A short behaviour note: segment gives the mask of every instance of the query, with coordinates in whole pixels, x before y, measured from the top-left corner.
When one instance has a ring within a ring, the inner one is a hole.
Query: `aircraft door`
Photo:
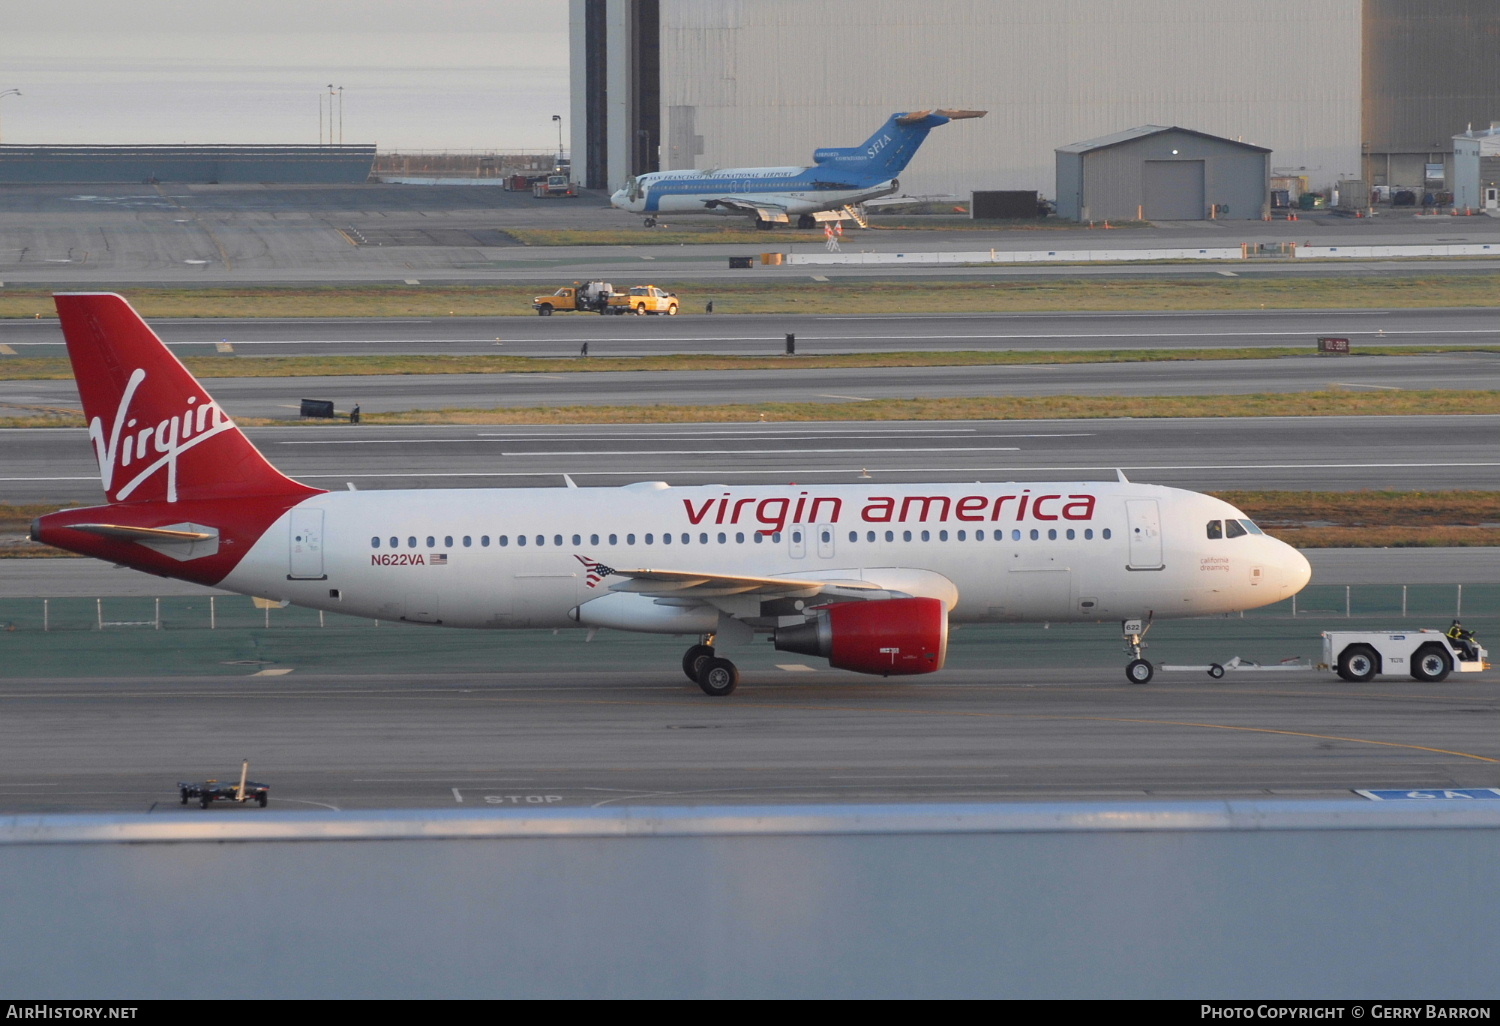
[[[1154,500],[1126,500],[1129,536],[1129,555],[1128,570],[1160,570],[1164,568],[1162,542],[1158,503]]]
[[[828,559],[833,557],[835,553],[835,529],[833,525],[825,524],[816,526],[812,529],[816,532],[818,558]]]
[[[324,509],[295,508],[289,514],[289,537],[290,543],[288,580],[326,580],[323,556],[323,539]]]

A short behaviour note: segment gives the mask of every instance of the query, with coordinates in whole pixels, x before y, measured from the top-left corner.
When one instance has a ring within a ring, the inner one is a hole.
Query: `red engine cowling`
[[[941,600],[931,598],[906,598],[874,601],[838,603],[816,609],[814,618],[805,623],[775,630],[773,641],[775,649],[828,658],[832,667],[882,676],[923,674],[941,669],[945,663],[948,634],[947,608]]]

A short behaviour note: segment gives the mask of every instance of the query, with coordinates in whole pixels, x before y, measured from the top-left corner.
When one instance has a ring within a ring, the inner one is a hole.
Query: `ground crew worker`
[[[360,407],[357,403],[351,410],[349,416],[349,422],[352,424],[358,424],[361,420],[361,414]]]
[[[1458,619],[1454,619],[1446,635],[1460,651],[1465,661],[1471,661],[1478,657],[1473,644],[1475,637],[1473,632],[1465,629]]]

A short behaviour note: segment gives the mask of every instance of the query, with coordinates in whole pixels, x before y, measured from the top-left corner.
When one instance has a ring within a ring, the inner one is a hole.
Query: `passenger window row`
[[[986,541],[986,530],[924,531],[902,530],[900,540],[905,542],[920,541],[951,541]],[[513,542],[518,547],[551,545],[558,548],[565,544],[565,535],[530,535],[497,535],[493,543],[499,547],[509,547]],[[768,539],[774,544],[782,542],[783,532],[734,532],[734,544],[761,544]],[[692,544],[693,536],[688,532],[679,535],[646,533],[640,537],[645,545]],[[1080,535],[1073,527],[1062,530],[1052,528],[1045,531],[1046,540],[1076,540]],[[373,536],[371,548],[402,548],[402,538],[398,536]],[[872,544],[882,539],[891,543],[897,540],[897,531],[887,530],[883,532],[867,531],[863,540]],[[1010,533],[1011,541],[1042,540],[1042,531],[1013,529]],[[423,539],[418,536],[406,536],[405,548],[415,549]],[[1231,537],[1247,533],[1236,521],[1229,521]],[[600,534],[590,534],[587,542],[593,548],[605,543]],[[454,536],[442,536],[442,549],[453,549],[455,541]],[[1005,541],[1005,531],[996,529],[987,533],[995,541]],[[439,548],[437,536],[425,536],[425,548]],[[477,540],[479,547],[486,548],[491,545],[491,535],[480,535]],[[620,545],[620,534],[608,534],[607,545],[612,547]],[[582,534],[571,534],[571,545],[576,548],[584,544]],[[717,532],[716,544],[728,544],[731,536],[724,532]],[[1094,540],[1095,529],[1085,528],[1080,532],[1083,540]],[[825,530],[820,533],[820,542],[826,544],[832,542],[832,531]],[[624,545],[637,545],[637,534],[624,534]],[[474,536],[462,536],[461,543],[464,548],[474,547]],[[698,544],[710,544],[710,534],[702,531],[697,537]],[[848,531],[848,542],[857,543],[861,540],[859,531]],[[801,543],[805,539],[803,531],[792,531],[792,542]],[[1103,540],[1112,539],[1111,529],[1105,528],[1098,533]],[[1214,532],[1219,521],[1210,521],[1209,538],[1219,537]],[[1248,521],[1243,521],[1255,533],[1263,533]]]

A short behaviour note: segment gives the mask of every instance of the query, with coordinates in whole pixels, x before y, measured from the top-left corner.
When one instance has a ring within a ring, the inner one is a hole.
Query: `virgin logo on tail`
[[[136,418],[129,416],[132,400],[148,374],[143,368],[137,368],[130,375],[115,412],[110,433],[106,435],[102,417],[95,416],[90,423],[88,431],[100,470],[102,486],[114,501],[124,501],[155,473],[165,469],[167,477],[166,502],[177,502],[177,462],[183,453],[219,434],[235,429],[233,422],[212,399],[187,398],[182,414],[170,416],[157,423],[139,426]],[[131,471],[135,474],[119,487],[118,492],[111,491],[118,472],[122,478]]]

